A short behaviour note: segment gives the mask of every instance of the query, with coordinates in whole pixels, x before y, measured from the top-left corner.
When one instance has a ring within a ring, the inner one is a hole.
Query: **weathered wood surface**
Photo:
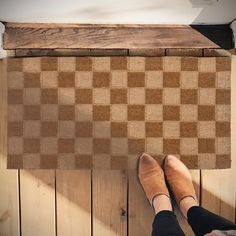
[[[143,49],[166,48],[218,48],[218,46],[201,34],[189,26],[185,25],[170,26],[156,25],[75,25],[38,24],[18,24],[6,24],[6,30],[4,34],[4,49],[38,49],[73,48],[122,49]]]
[[[24,170],[20,170],[20,192],[21,222],[21,231],[23,236],[55,236],[56,234],[55,197],[55,170],[32,170],[28,171]]]
[[[7,102],[6,85],[7,79],[6,81],[5,65],[6,61],[0,59],[0,236],[20,236],[20,226],[19,203],[19,197],[18,174],[18,170],[6,170],[7,160],[7,141],[6,143],[7,137],[6,132],[7,130],[6,125],[7,121],[6,117],[7,113]]]
[[[65,236],[63,235],[72,236],[91,236],[91,170],[70,170],[72,171],[56,170],[56,184],[57,214],[57,236]]]
[[[93,214],[92,223],[92,228],[93,236],[127,236],[127,176],[126,171],[114,170],[106,170],[108,171],[100,170],[94,170],[92,177],[92,216]]]

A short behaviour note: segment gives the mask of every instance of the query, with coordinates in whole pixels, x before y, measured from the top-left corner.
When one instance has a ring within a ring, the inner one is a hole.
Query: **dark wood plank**
[[[16,56],[19,57],[33,57],[52,56],[52,57],[59,56],[57,57],[64,56],[127,56],[128,54],[128,50],[126,49],[37,49],[17,49],[16,52]]]
[[[184,49],[180,48],[181,49],[174,48],[176,49],[166,49],[166,56],[186,56],[195,57],[199,57],[203,56],[203,49],[191,49],[193,48],[186,49],[188,48]]]
[[[4,34],[4,49],[48,49],[65,48],[116,49],[144,49],[167,48],[218,48],[218,46],[195,30],[189,26],[185,25],[164,25],[100,25],[74,25],[38,24],[18,24],[6,24],[6,30]]]

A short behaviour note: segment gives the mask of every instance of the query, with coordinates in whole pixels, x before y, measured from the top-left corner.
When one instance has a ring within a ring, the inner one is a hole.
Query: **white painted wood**
[[[5,58],[7,56],[7,52],[3,49],[3,35],[5,30],[5,26],[0,22],[0,59]]]

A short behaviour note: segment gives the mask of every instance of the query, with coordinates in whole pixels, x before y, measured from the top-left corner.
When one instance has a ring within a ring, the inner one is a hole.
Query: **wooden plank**
[[[155,215],[153,210],[149,203],[141,186],[138,179],[136,170],[129,170],[129,200],[128,198],[129,206],[129,217],[128,221],[129,225],[128,227],[129,231],[129,235],[133,236],[134,235],[136,236],[151,235],[152,229],[152,224]]]
[[[21,170],[20,173],[21,202],[21,222],[22,236],[43,236],[54,236],[56,231],[55,222],[55,170]]]
[[[123,236],[127,235],[127,175],[125,171],[117,171],[115,170],[111,171],[97,170],[93,172],[92,187],[92,204],[93,208],[92,212],[93,216],[93,227],[92,231],[94,236]]]
[[[128,50],[124,49],[43,49],[39,50],[33,49],[26,49],[20,50],[22,49],[17,49],[16,52],[16,56],[19,57],[32,57],[53,56],[127,56],[128,54]],[[7,51],[11,51],[13,50],[9,50]]]
[[[7,118],[6,120],[7,111],[6,78],[6,70],[5,72],[6,64],[5,66],[6,60],[0,60],[0,235],[5,236],[15,236],[20,235],[19,214],[19,199],[18,176],[18,170],[6,170],[7,156],[7,147],[6,143],[7,131]]]
[[[165,49],[163,48],[159,48],[155,49],[130,49],[129,52],[129,56],[148,56],[146,57],[153,56],[165,56]]]
[[[235,220],[235,211],[236,189],[235,181],[236,179],[236,149],[235,145],[236,139],[236,79],[235,81],[236,73],[236,56],[231,56],[232,60],[231,89],[231,148],[231,159],[232,157],[231,169],[221,170],[202,170],[202,184],[201,188],[202,196],[202,206],[233,221]]]
[[[180,48],[181,49],[175,48],[177,49],[171,48],[173,49],[166,49],[166,56],[184,56],[199,57],[203,56],[203,49],[195,49],[191,48],[187,49],[188,48],[184,49]]]
[[[70,236],[91,236],[91,171],[87,170],[65,171],[61,170],[57,170],[56,173],[57,207],[57,236],[63,236],[65,235]]]
[[[220,49],[205,49],[203,50],[204,52],[204,56],[207,57],[226,57],[231,56],[231,54],[230,50]]]
[[[164,25],[83,25],[75,24],[71,25],[51,24],[26,24],[16,23],[14,24],[6,24],[6,30],[4,34],[4,49],[45,49],[68,48],[85,48],[90,49],[94,48],[99,49],[144,49],[167,48],[218,48],[220,47],[189,26],[185,25],[174,26],[170,25],[162,26]]]

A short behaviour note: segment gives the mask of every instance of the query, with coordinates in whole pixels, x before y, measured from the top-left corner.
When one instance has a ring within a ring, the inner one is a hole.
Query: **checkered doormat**
[[[191,168],[225,168],[230,167],[230,58],[152,57],[76,57],[58,58],[16,58],[8,59],[7,68],[8,94],[8,168],[37,168],[88,169],[92,168],[113,169],[134,169],[140,154],[145,151],[158,159],[162,158],[165,154],[175,154]]]

